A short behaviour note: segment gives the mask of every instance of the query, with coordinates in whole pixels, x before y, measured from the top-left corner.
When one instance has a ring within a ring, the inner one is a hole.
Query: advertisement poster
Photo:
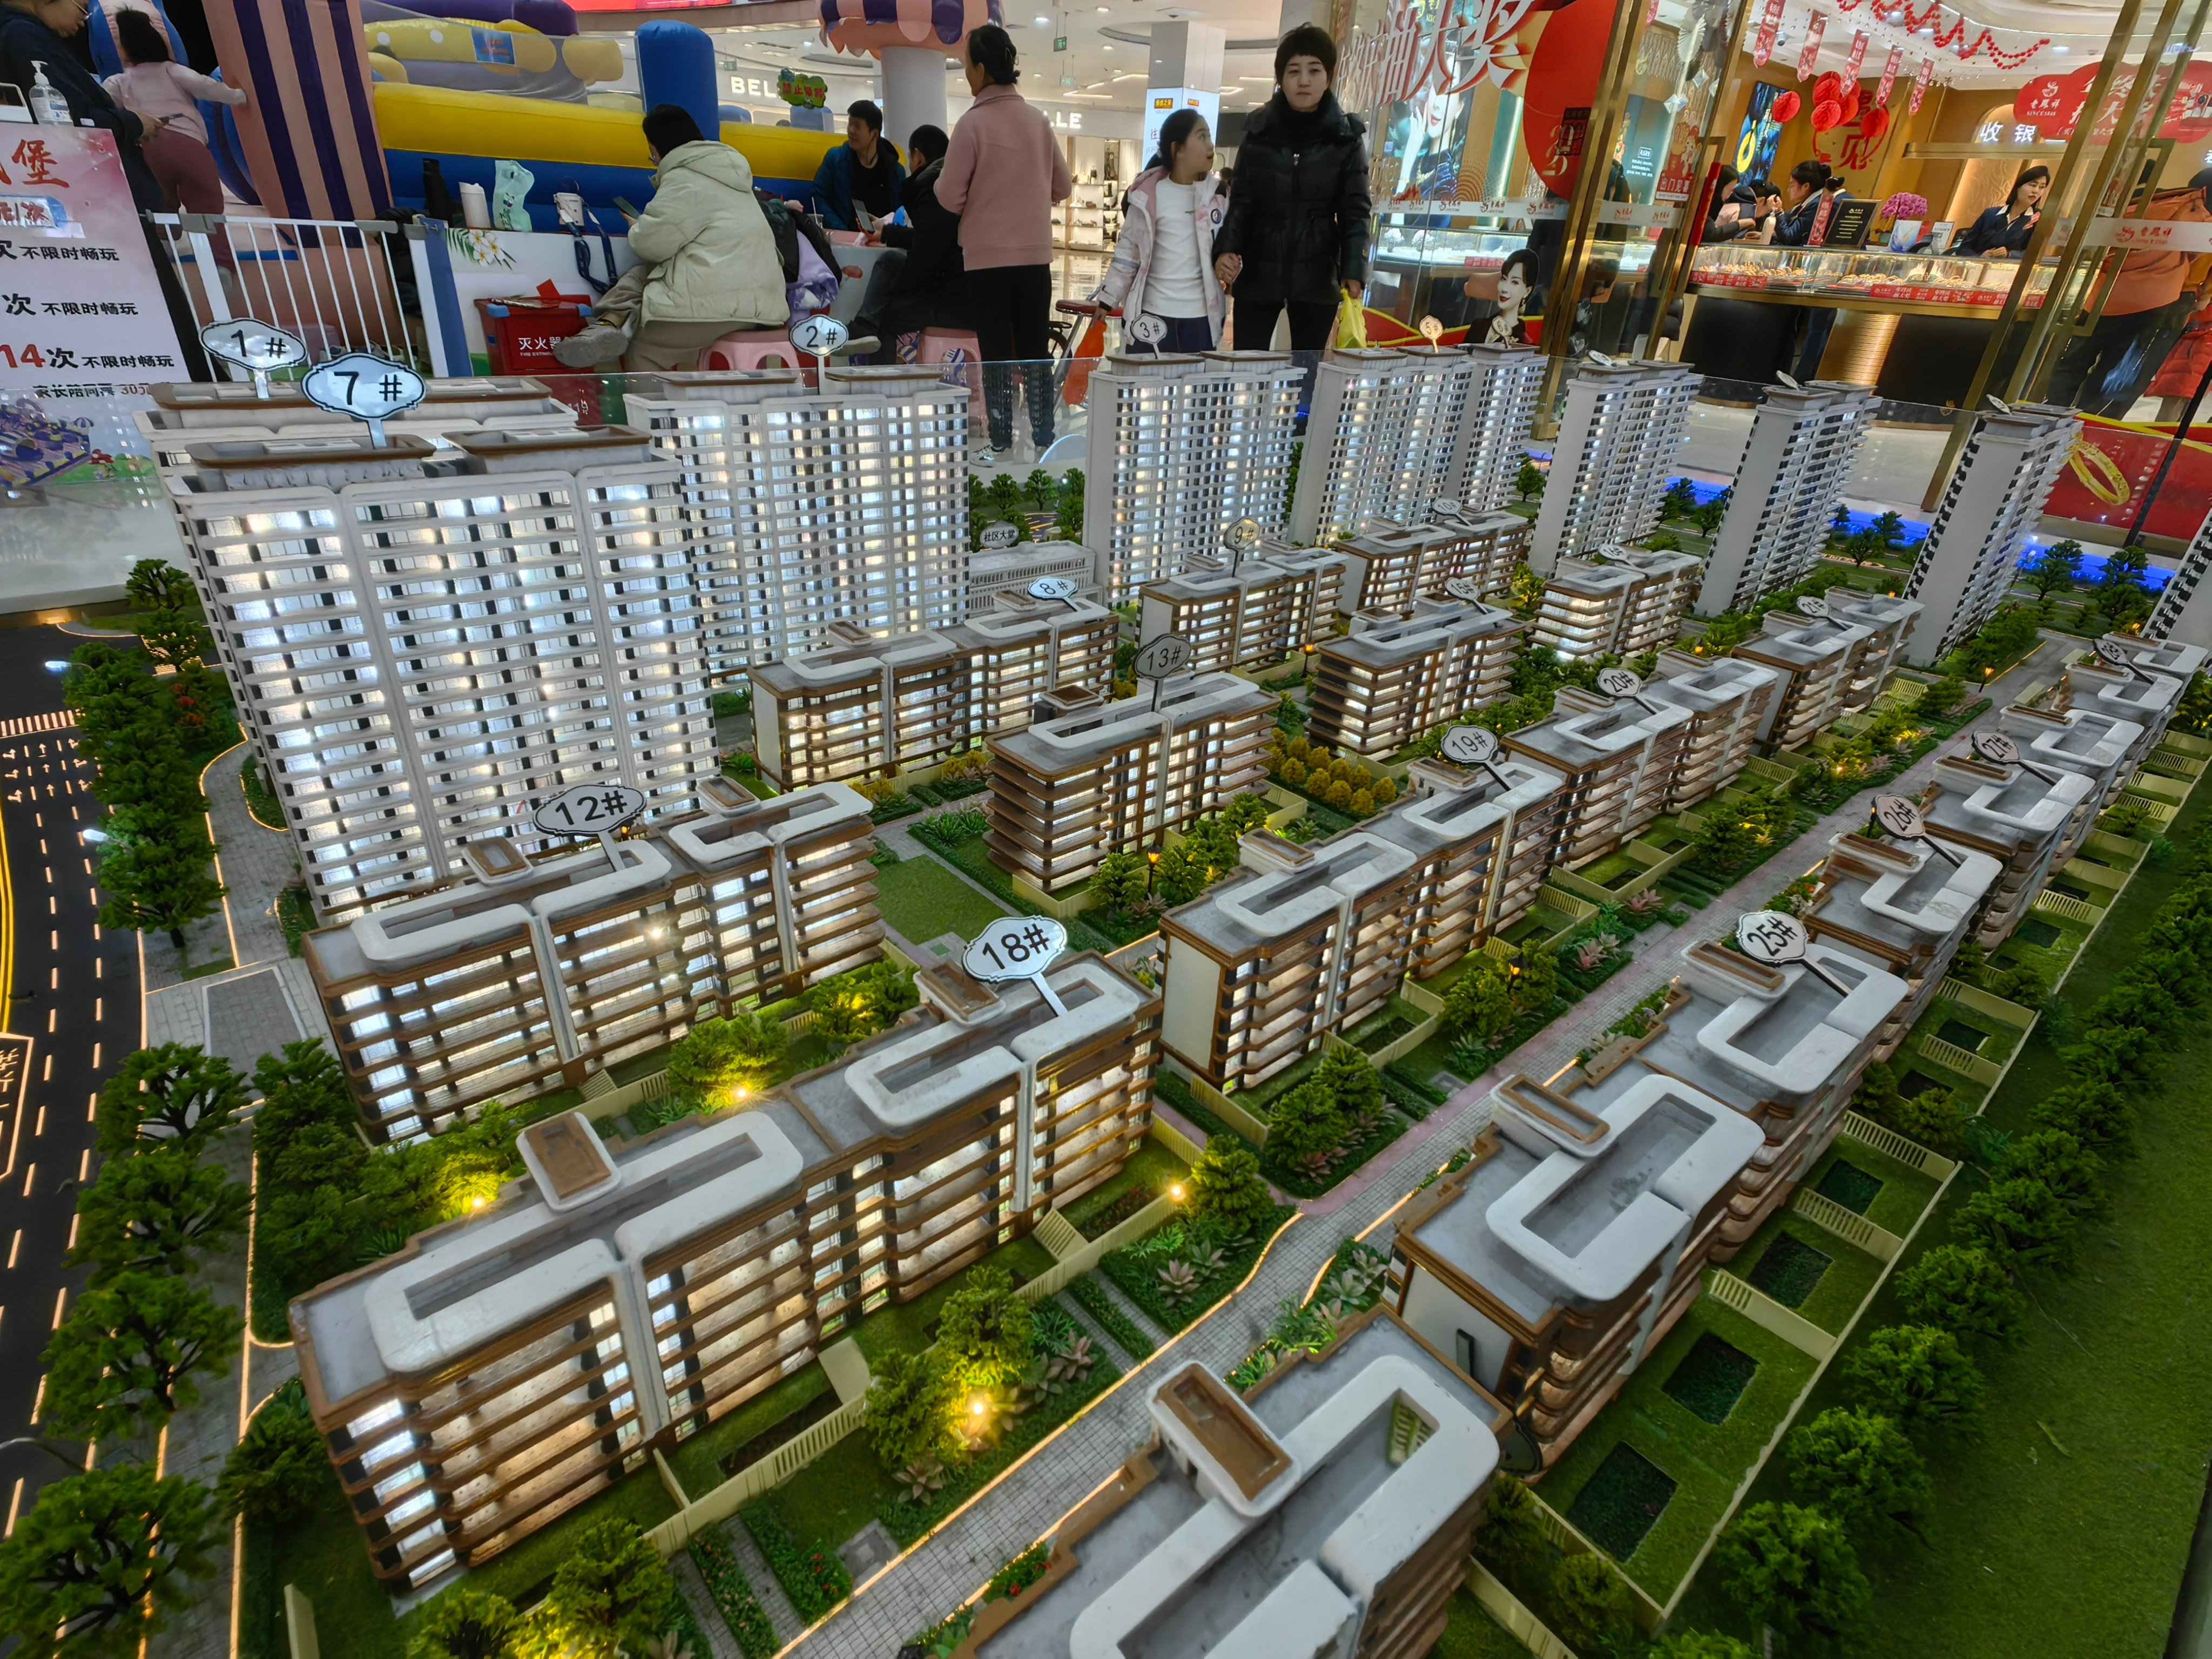
[[[1845,81],[1856,81],[1860,76],[1869,45],[1869,37],[1863,32],[1855,32],[1843,74]]]
[[[2089,88],[2101,64],[2090,61],[2063,74],[2041,74],[2029,80],[2015,99],[2014,121],[2035,125],[2043,139],[2070,138],[2081,117]],[[2193,143],[2212,135],[2212,64],[2191,63],[2182,70],[2169,98],[2157,137]],[[2099,112],[2092,137],[2098,143],[2109,142],[2136,74],[2135,65],[2123,65],[2116,70],[2104,106]]]
[[[1771,108],[1784,88],[1763,82],[1753,85],[1733,163],[1740,175],[1747,179],[1770,177],[1784,125],[1772,118]]]
[[[1551,14],[1524,84],[1522,118],[1522,145],[1533,167],[1553,193],[1570,196],[1587,147],[1589,118],[1615,7],[1611,0],[1580,0]]]
[[[1881,75],[1874,103],[1876,107],[1884,107],[1887,105],[1901,61],[1901,48],[1893,46],[1890,50]]]
[[[145,395],[150,384],[189,377],[113,139],[105,130],[21,125],[0,141],[0,398],[12,403],[26,395],[41,400],[50,414],[67,417],[71,403]]]
[[[1917,113],[1932,82],[1934,69],[1933,58],[1923,58],[1915,78],[1910,98],[1908,113]]]

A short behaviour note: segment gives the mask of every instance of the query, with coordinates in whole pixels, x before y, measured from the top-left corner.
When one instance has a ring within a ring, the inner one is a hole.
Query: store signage
[[[1602,203],[1597,205],[1595,223],[1606,226],[1655,226],[1663,228],[1673,226],[1680,218],[1680,207],[1666,204]]]
[[[2115,218],[2110,216],[2094,217],[2084,234],[2084,246],[2116,246],[2127,249],[2160,252],[2170,251],[2196,253],[2212,252],[2212,223]]]
[[[1901,48],[1893,46],[1890,50],[1881,75],[1875,100],[1876,107],[1887,107],[1902,58]]]
[[[1869,199],[1853,198],[1837,204],[1820,241],[1820,246],[1832,247],[1863,248],[1867,242],[1879,204]]]
[[[1823,40],[1826,19],[1824,15],[1815,12],[1812,15],[1798,61],[1796,72],[1797,79],[1802,81],[1812,77],[1815,71],[1820,52]]]
[[[1908,114],[1917,114],[1933,78],[1934,66],[1932,58],[1923,58],[1915,78],[1910,97]]]
[[[1785,0],[1767,0],[1755,34],[1752,54],[1754,65],[1764,66],[1772,57],[1784,10]]]
[[[1869,44],[1869,38],[1863,31],[1855,33],[1847,57],[1844,75],[1844,80],[1854,82],[1860,76]]]
[[[1370,34],[1356,32],[1341,60],[1338,96],[1346,107],[1363,111],[1425,96],[1450,97],[1467,92],[1486,80],[1501,88],[1516,71],[1527,68],[1511,36],[1538,11],[1538,0],[1469,0],[1429,8],[1413,0],[1396,0],[1381,29]]]
[[[1566,216],[1569,204],[1564,201],[1532,203],[1522,198],[1481,198],[1459,204],[1453,210],[1455,216],[1494,216],[1525,223],[1538,221],[1563,221]]]
[[[2014,100],[2014,120],[2035,125],[2045,138],[2069,139],[2081,118],[2087,96],[2100,64],[2091,61],[2061,75],[2041,75],[2029,80]],[[2173,83],[2157,137],[2190,143],[2212,135],[2212,63],[2191,63],[2185,67]],[[2107,143],[2115,133],[2120,112],[2131,88],[2136,66],[2124,64],[2117,69],[2092,132],[2093,142]]]
[[[1141,153],[1148,155],[1158,152],[1160,130],[1169,115],[1183,107],[1197,110],[1211,131],[1219,131],[1219,91],[1189,88],[1151,88],[1146,94]]]

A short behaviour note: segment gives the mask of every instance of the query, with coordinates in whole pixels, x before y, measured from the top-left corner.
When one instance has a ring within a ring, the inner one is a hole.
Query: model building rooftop
[[[1837,617],[1808,618],[1790,611],[1774,611],[1761,618],[1761,632],[1740,644],[1735,652],[1800,671],[1832,665],[1854,645],[1871,635],[1870,627]]]
[[[1431,594],[1417,597],[1408,611],[1359,611],[1351,617],[1348,635],[1321,642],[1332,655],[1382,669],[1411,656],[1437,649],[1456,639],[1489,634],[1504,635],[1524,629],[1527,624],[1507,611],[1476,601],[1462,601]]]
[[[1388,1311],[1377,1310],[1317,1361],[1304,1357],[1243,1399],[1194,1362],[1161,1379],[1150,1395],[1154,1440],[1059,1529],[1055,1542],[1076,1560],[1074,1570],[977,1647],[981,1659],[1272,1659],[1285,1651],[1352,1652],[1381,1591],[1474,1501],[1495,1471],[1504,1408],[1431,1352]],[[1394,1441],[1394,1417],[1408,1413],[1418,1427]]]
[[[1996,858],[1964,848],[1951,848],[1956,866],[1927,847],[1903,842],[1878,842],[1854,833],[1838,836],[1825,870],[1825,896],[1817,913],[1820,922],[1908,952],[1923,949],[1929,940],[1961,932],[2003,868]]]
[[[2106,779],[2131,755],[2145,729],[2140,723],[2099,709],[2074,707],[2061,714],[2015,705],[2000,713],[2000,730],[2015,739],[2030,764],[2085,772]]]
[[[1771,667],[1735,658],[1705,659],[1670,651],[1660,654],[1657,674],[1644,685],[1641,695],[1646,702],[1682,708],[1695,713],[1705,713],[1735,706],[1745,697],[1778,683],[1779,676]]]
[[[2083,801],[2096,791],[2095,779],[2082,771],[2060,770],[2047,777],[2025,766],[1998,765],[1963,751],[1938,758],[1934,773],[1938,792],[1925,809],[1926,822],[1936,833],[1952,831],[2008,848],[2043,840],[2060,831]]]
[[[1106,702],[1092,695],[1056,694],[1051,701],[1063,710],[1035,721],[1024,731],[993,737],[994,748],[1041,775],[1060,775],[1097,763],[1121,749],[1158,738],[1164,730],[1182,731],[1210,722],[1245,719],[1275,709],[1276,696],[1228,672],[1210,672],[1171,680],[1159,695],[1158,708],[1149,694]]]
[[[1508,740],[1513,746],[1570,772],[1579,772],[1618,757],[1692,720],[1692,709],[1682,706],[1663,706],[1655,708],[1631,700],[1603,701],[1565,688],[1559,695],[1553,715],[1512,733]]]

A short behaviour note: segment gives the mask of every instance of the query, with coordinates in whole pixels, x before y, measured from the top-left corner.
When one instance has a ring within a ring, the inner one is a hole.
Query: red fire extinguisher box
[[[570,373],[551,353],[554,342],[579,333],[592,317],[592,295],[563,294],[548,279],[533,295],[476,300],[483,328],[492,373],[502,374],[562,374]]]

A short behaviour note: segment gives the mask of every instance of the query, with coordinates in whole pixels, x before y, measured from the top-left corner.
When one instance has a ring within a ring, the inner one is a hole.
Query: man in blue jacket
[[[906,175],[893,147],[882,142],[883,112],[874,102],[861,99],[848,107],[847,143],[827,152],[814,178],[815,205],[818,217],[828,229],[861,230],[855,207],[878,219],[888,217],[900,205],[900,187]]]

